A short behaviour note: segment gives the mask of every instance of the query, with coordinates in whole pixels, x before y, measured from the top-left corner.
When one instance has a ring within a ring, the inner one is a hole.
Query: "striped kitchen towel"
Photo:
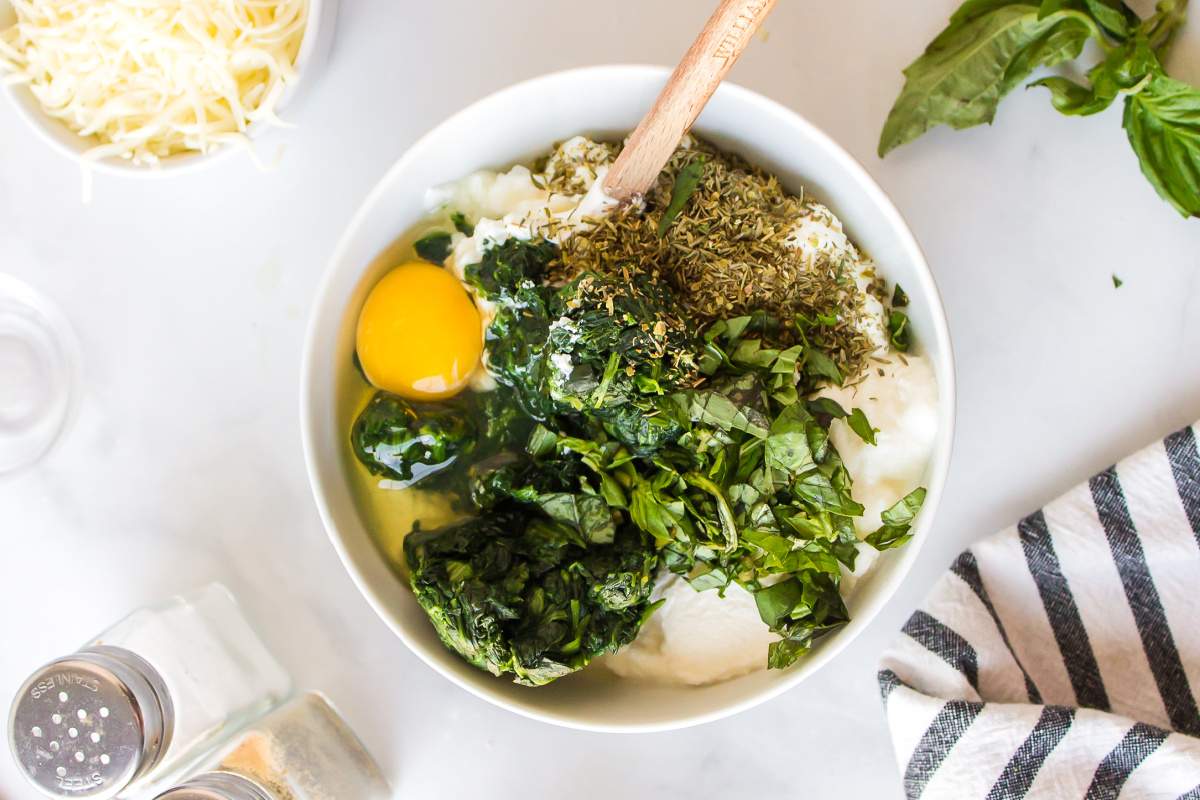
[[[879,679],[907,797],[999,800],[1003,798],[1151,798],[1200,800],[1200,463],[1196,425],[1174,434],[1097,475],[1013,527],[980,542],[959,557],[884,656]]]

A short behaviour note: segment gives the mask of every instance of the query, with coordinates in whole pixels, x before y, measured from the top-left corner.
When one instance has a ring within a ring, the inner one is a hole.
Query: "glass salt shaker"
[[[158,796],[155,800],[389,800],[392,792],[371,755],[326,698],[318,693],[307,693],[278,708],[240,732],[213,757],[200,772],[182,784]]]
[[[72,654],[52,661],[34,673],[21,688],[12,706],[9,730],[10,747],[21,770],[37,789],[51,798],[150,798],[236,729],[275,706],[290,693],[290,678],[261,642],[227,589],[215,583],[197,591],[133,613]]]

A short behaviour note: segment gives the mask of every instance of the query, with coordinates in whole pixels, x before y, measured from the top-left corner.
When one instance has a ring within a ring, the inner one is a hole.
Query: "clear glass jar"
[[[294,699],[244,729],[210,759],[206,760],[204,768],[184,783],[160,795],[156,800],[386,800],[392,797],[392,792],[374,760],[357,737],[325,697],[318,693],[308,693]]]
[[[162,790],[226,737],[283,700],[290,692],[290,678],[258,638],[227,588],[215,583],[193,593],[136,611],[84,645],[78,652],[47,664],[28,679],[13,704],[8,734],[15,758],[28,779],[46,795],[56,798],[144,798]]]
[[[12,276],[0,273],[0,430],[0,474],[17,471],[33,464],[50,450],[70,424],[79,400],[81,380],[79,345],[72,327],[57,306],[36,290]]]

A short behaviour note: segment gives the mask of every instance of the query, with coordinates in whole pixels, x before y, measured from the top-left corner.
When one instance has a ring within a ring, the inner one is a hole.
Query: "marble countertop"
[[[1200,416],[1200,223],[1181,220],[1145,183],[1121,131],[1119,109],[1085,121],[1058,116],[1040,92],[1018,92],[1002,106],[996,126],[958,133],[940,130],[880,162],[874,151],[878,130],[900,84],[900,71],[941,26],[956,3],[782,2],[731,78],[803,113],[861,160],[909,219],[943,291],[955,344],[959,379],[958,436],[946,498],[921,559],[890,605],[861,637],[815,677],[769,705],[698,729],[638,737],[576,733],[519,718],[462,692],[418,662],[373,614],[335,558],[310,497],[297,429],[300,353],[309,301],[336,240],[367,191],[415,138],[458,108],[506,84],[560,68],[610,62],[674,63],[711,5],[690,0],[611,0],[600,8],[551,0],[398,2],[343,0],[332,57],[302,105],[287,114],[299,127],[268,141],[279,168],[262,174],[243,156],[172,180],[143,182],[99,177],[91,205],[81,205],[79,171],[34,138],[6,102],[0,104],[0,271],[17,275],[57,300],[79,331],[86,374],[80,417],[60,446],[36,467],[0,481],[0,704],[34,666],[69,649],[140,604],[215,578],[231,586],[300,685],[323,689],[337,702],[405,798],[659,797],[695,800],[730,796],[901,797],[901,791],[874,679],[878,653],[957,552],[1133,449]],[[1179,76],[1200,82],[1200,23],[1177,45]],[[0,756],[0,798],[31,797],[8,758]]]

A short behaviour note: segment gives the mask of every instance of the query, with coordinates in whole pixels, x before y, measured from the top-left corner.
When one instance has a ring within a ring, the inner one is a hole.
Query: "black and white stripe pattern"
[[[1127,459],[960,556],[884,656],[879,681],[908,797],[985,800],[1158,798],[1200,800],[1200,439],[1193,425]]]

